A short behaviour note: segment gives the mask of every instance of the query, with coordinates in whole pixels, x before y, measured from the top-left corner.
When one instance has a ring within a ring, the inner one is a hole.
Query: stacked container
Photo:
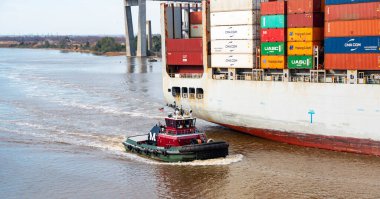
[[[187,39],[181,38],[181,32],[179,28],[174,33],[172,38],[166,38],[167,63],[169,66],[177,68],[177,71],[184,71],[181,69],[191,68],[198,69],[198,71],[201,71],[203,64],[203,50],[202,46],[203,42],[201,37],[202,37],[202,12],[190,12],[190,38]],[[181,14],[180,16],[176,19],[181,19]],[[179,9],[177,13],[181,13]],[[180,35],[176,37],[177,33]]]
[[[286,65],[286,27],[286,1],[274,1],[272,2],[261,2],[261,28],[262,26],[261,35],[261,69],[284,69]]]
[[[312,69],[314,64],[313,61],[314,49],[315,45],[321,48],[323,37],[323,21],[322,4],[321,0],[288,0],[288,5],[287,10],[288,14],[287,19],[287,26],[288,28],[287,33],[288,45],[287,43],[288,66],[289,69]]]
[[[256,48],[259,44],[258,35],[259,22],[258,18],[259,16],[258,7],[260,4],[258,0],[241,0],[237,1],[225,0],[210,0],[210,13],[211,35],[211,66],[217,68],[253,68],[256,64]]]
[[[326,0],[325,17],[325,69],[350,70],[380,70],[380,4],[379,0]]]

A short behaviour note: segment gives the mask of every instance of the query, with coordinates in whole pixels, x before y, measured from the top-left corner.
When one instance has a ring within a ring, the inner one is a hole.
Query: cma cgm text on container
[[[380,53],[380,36],[374,36],[370,37],[348,37],[330,38],[326,38],[325,41],[325,53]]]

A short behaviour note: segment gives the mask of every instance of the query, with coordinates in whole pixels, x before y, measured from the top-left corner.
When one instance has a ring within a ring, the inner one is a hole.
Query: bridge
[[[196,3],[200,3],[202,0],[123,0],[125,9],[125,23],[126,45],[126,52],[127,56],[147,56],[147,50],[152,48],[151,39],[152,35],[151,32],[151,26],[150,21],[146,22],[146,1],[156,1],[167,2]],[[138,6],[139,11],[138,12],[138,21],[137,40],[138,38],[137,45],[137,49],[134,49],[133,43],[134,37],[133,22],[132,17],[131,6]],[[147,42],[147,32],[148,34],[148,45]],[[148,28],[148,33],[147,31]]]

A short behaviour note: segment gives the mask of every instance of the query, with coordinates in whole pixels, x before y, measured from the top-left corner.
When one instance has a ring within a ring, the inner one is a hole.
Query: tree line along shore
[[[121,36],[0,36],[0,48],[25,48],[48,49],[56,49],[66,51],[75,52],[92,53],[97,55],[116,56],[121,55],[125,55],[125,37]],[[153,35],[152,40],[152,49],[148,53],[149,56],[161,56],[161,35]],[[137,42],[137,37],[136,37],[132,44],[136,50]]]

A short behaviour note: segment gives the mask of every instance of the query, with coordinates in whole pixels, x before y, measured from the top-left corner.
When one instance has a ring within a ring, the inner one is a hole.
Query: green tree
[[[105,37],[98,41],[97,42],[95,46],[94,45],[94,50],[101,53],[112,52],[118,52],[124,50],[122,46],[118,43],[116,42],[114,38],[109,37]]]
[[[43,46],[41,47],[45,48],[49,48],[50,46],[50,42],[47,40],[45,40]]]
[[[161,50],[161,36],[159,35],[154,35],[152,38],[152,51],[155,52],[160,52]]]
[[[64,49],[68,47],[68,43],[70,42],[70,38],[69,37],[65,37],[61,40],[60,40],[59,44],[59,48],[60,48]]]

